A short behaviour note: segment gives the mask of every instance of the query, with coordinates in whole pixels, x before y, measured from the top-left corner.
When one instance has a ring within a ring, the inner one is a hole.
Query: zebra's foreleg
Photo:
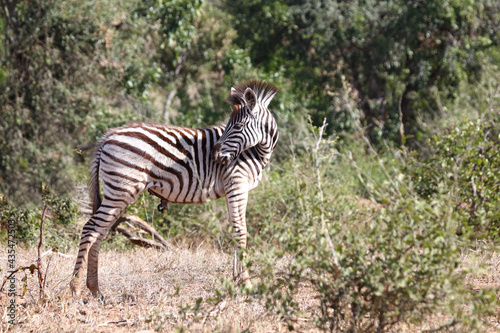
[[[247,192],[237,194],[235,193],[229,194],[226,197],[229,219],[234,231],[236,245],[234,249],[233,276],[236,281],[238,279],[248,287],[251,287],[251,283],[249,274],[247,270],[241,267],[241,265],[238,261],[238,255],[237,253],[239,249],[246,249],[247,241],[246,213],[246,209],[248,198],[248,192]],[[244,257],[247,254],[243,253]]]

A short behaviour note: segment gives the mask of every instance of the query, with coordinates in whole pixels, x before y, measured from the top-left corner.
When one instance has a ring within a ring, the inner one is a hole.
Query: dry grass
[[[465,282],[473,288],[475,289],[496,287],[500,287],[500,253],[495,251],[485,250],[480,247],[476,249],[470,249],[462,254],[461,260],[464,268],[466,267],[474,274],[468,274]]]
[[[183,315],[181,306],[194,305],[198,298],[206,299],[214,295],[219,280],[232,275],[231,255],[210,249],[186,250],[166,252],[139,248],[133,251],[121,252],[117,251],[101,252],[100,259],[100,287],[107,300],[104,304],[94,299],[85,287],[82,293],[83,302],[74,302],[69,292],[69,279],[74,263],[74,257],[64,257],[57,254],[52,254],[44,258],[44,270],[49,266],[46,289],[47,297],[45,302],[40,301],[36,273],[32,276],[28,273],[28,286],[24,296],[19,296],[16,301],[19,306],[16,315],[17,324],[13,327],[7,324],[6,306],[9,299],[4,292],[0,293],[0,305],[2,316],[1,332],[7,331],[20,332],[28,331],[39,332],[81,331],[90,332],[117,332],[149,330],[154,331],[172,331],[176,328],[184,328],[190,331],[207,332],[217,331],[234,332],[249,328],[252,332],[287,331],[286,326],[277,317],[270,315],[258,300],[241,297],[227,301],[217,306],[208,305],[196,316],[188,310]],[[36,248],[26,250],[18,249],[17,260],[20,266],[29,266],[36,257]],[[7,272],[6,249],[0,249],[2,272]],[[17,292],[22,293],[24,273],[17,272]]]
[[[26,293],[15,300],[19,306],[16,315],[17,324],[13,327],[7,323],[7,304],[9,300],[5,292],[0,293],[0,309],[2,318],[0,332],[50,332],[73,331],[86,332],[171,331],[181,328],[196,332],[235,332],[248,329],[252,332],[288,332],[286,324],[277,317],[267,312],[262,302],[253,298],[239,297],[227,300],[218,306],[208,306],[195,316],[188,309],[187,314],[181,311],[182,306],[194,305],[197,298],[207,299],[214,294],[220,280],[232,274],[231,255],[213,249],[181,250],[166,252],[139,248],[123,252],[115,251],[102,252],[100,258],[100,272],[101,290],[106,297],[106,304],[95,300],[85,287],[83,291],[83,302],[74,302],[69,292],[69,279],[74,263],[74,257],[65,257],[58,254],[52,254],[44,258],[44,270],[49,266],[46,289],[47,297],[45,301],[40,301],[36,276],[28,274]],[[466,282],[476,288],[500,286],[500,255],[493,252],[469,252],[463,254],[463,268],[481,269],[480,274],[470,275]],[[397,331],[412,332],[439,327],[450,319],[444,316],[437,314],[419,327],[398,326]],[[36,248],[24,250],[17,248],[17,263],[22,266],[29,266],[36,257]],[[305,311],[316,302],[313,294],[306,289],[300,291],[299,297]],[[300,331],[315,331],[312,321],[301,321],[296,328]],[[6,249],[0,248],[2,274],[7,272]],[[17,272],[18,293],[22,292],[24,273]],[[498,325],[498,318],[491,318],[492,329]]]

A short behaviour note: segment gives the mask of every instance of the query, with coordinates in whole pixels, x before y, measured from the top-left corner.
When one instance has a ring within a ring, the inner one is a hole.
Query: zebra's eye
[[[242,123],[235,123],[233,126],[233,128],[237,130],[241,130],[244,126],[244,124]]]

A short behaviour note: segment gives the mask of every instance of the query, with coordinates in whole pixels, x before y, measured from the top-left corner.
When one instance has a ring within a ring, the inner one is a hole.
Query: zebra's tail
[[[100,158],[102,147],[102,142],[99,142],[98,148],[94,154],[93,159],[91,163],[91,172],[89,181],[89,185],[90,195],[92,202],[92,211],[94,215],[99,207],[100,207],[102,199],[101,198],[99,181]]]

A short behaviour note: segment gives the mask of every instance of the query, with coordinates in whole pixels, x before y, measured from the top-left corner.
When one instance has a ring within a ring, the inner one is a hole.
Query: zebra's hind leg
[[[87,285],[94,296],[99,296],[98,279],[98,255],[100,243],[108,231],[126,206],[122,204],[121,207],[114,207],[104,200],[100,207],[84,226],[80,243],[78,255],[70,284],[70,289],[75,300],[80,297],[84,269],[88,261]]]
[[[80,299],[82,281],[83,279],[83,273],[87,260],[89,251],[91,247],[97,239],[96,233],[85,233],[85,228],[89,223],[93,222],[91,218],[84,227],[84,231],[81,238],[78,255],[76,261],[75,266],[70,283],[70,288],[72,295],[74,299]]]
[[[87,280],[87,286],[94,296],[94,297],[98,297],[101,301],[105,300],[102,294],[99,289],[98,276],[98,260],[99,250],[100,244],[103,238],[104,237],[99,237],[90,249],[88,257]]]

